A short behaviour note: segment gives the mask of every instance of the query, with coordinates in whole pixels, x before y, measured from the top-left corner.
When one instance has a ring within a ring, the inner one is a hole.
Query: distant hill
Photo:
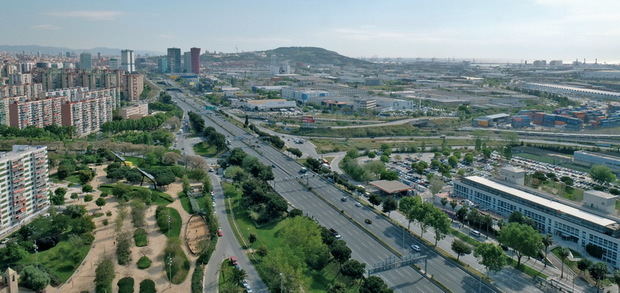
[[[74,49],[62,47],[45,46],[35,45],[0,45],[0,52],[19,53],[24,52],[34,54],[41,51],[41,54],[53,55],[57,55],[61,53],[70,52],[76,53],[87,52],[93,54],[101,53],[104,56],[116,56],[120,55],[121,49],[113,48],[102,47],[98,47],[90,49]],[[141,55],[163,55],[163,53],[159,52],[143,50],[134,50],[136,54]]]
[[[341,55],[336,52],[316,47],[280,47],[275,49],[263,51],[245,52],[240,53],[206,54],[202,56],[203,61],[212,62],[252,62],[260,64],[270,64],[273,56],[277,62],[289,62],[292,66],[296,63],[300,63],[312,65],[327,64],[339,66],[366,66],[371,64],[370,62]]]

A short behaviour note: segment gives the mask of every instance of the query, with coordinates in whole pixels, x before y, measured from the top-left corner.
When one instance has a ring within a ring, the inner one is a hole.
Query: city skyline
[[[506,1],[499,3],[488,1],[471,1],[467,3],[393,1],[379,5],[349,1],[330,3],[325,1],[307,2],[285,2],[277,0],[254,3],[242,1],[232,1],[225,3],[204,3],[195,1],[144,3],[113,1],[92,3],[64,0],[51,2],[27,1],[13,4],[0,12],[0,23],[7,25],[28,18],[33,19],[29,24],[6,31],[3,43],[7,45],[26,45],[63,46],[78,49],[98,47],[113,47],[155,51],[165,53],[166,48],[174,46],[182,48],[199,47],[209,51],[235,52],[265,50],[283,46],[313,46],[326,48],[351,57],[494,58],[521,60],[544,59],[561,59],[566,61],[585,58],[592,61],[596,58],[601,62],[618,62],[616,52],[620,46],[618,26],[620,22],[620,3],[604,0],[591,3],[580,0],[561,1],[556,0]],[[166,19],[176,19],[167,23]]]

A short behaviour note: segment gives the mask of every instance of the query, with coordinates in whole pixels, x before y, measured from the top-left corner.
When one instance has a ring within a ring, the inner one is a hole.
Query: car
[[[417,244],[412,244],[410,247],[411,249],[417,252],[420,252],[421,250],[420,246],[416,245]]]
[[[342,237],[335,229],[331,228],[329,230],[336,239],[341,239]]]
[[[347,201],[347,197],[342,197],[341,200],[342,202],[346,202]]]
[[[223,237],[224,233],[223,235],[223,231],[221,227],[219,229],[218,227],[217,233],[218,237]]]
[[[361,207],[362,205],[362,204],[358,202],[354,205],[357,207]]]
[[[480,232],[476,230],[473,230],[469,233],[472,235],[476,237],[480,237],[481,235],[481,233]]]
[[[213,208],[214,207],[216,207],[216,204],[214,200],[212,203]]]
[[[372,221],[369,219],[367,218],[363,221],[367,224],[372,224]]]
[[[234,266],[238,265],[238,262],[236,257],[234,256],[230,256],[228,260],[229,260],[230,264]]]

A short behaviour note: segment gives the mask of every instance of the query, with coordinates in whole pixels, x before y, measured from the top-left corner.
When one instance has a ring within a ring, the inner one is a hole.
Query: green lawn
[[[180,195],[179,198],[182,206],[185,211],[190,214],[193,214],[194,212],[191,207],[191,205],[188,197],[184,195]],[[211,204],[211,199],[207,196],[200,196],[202,197],[197,197],[196,199],[200,208],[204,210],[206,210],[207,205]]]
[[[75,247],[68,241],[61,241],[54,247],[48,250],[40,252],[36,254],[30,254],[18,262],[24,265],[31,264],[35,264],[39,263],[48,269],[52,274],[56,275],[61,283],[64,283],[73,273],[88,253],[90,246],[85,244]]]
[[[165,206],[173,202],[174,200],[169,194],[159,191],[150,189],[150,188],[138,186],[130,186],[131,190],[133,191],[138,190],[142,190],[147,189],[151,191],[152,195],[152,202],[157,205]],[[99,190],[107,192],[112,195],[112,191],[115,185],[113,184],[102,184],[99,188]]]
[[[224,182],[223,188],[233,207],[234,215],[234,220],[231,214],[229,214],[231,221],[235,221],[245,242],[249,244],[249,234],[255,234],[257,239],[250,247],[255,249],[264,246],[270,249],[274,249],[283,245],[282,240],[278,238],[278,232],[289,223],[289,218],[285,219],[279,222],[274,222],[257,227],[249,218],[246,211],[240,208],[238,203],[241,199],[241,192],[234,185]],[[308,269],[304,272],[306,277],[304,287],[308,288],[310,292],[328,292],[328,285],[335,279],[345,284],[350,284],[348,278],[338,274],[338,265],[334,262],[330,262],[326,267],[319,271]],[[254,261],[260,274],[263,269],[258,256],[254,256]],[[358,292],[358,285],[351,287],[350,292]]]
[[[193,148],[196,154],[208,157],[214,157],[220,153],[215,146],[211,145],[206,142],[201,142],[199,143],[194,145]]]
[[[175,237],[179,237],[182,224],[182,219],[179,213],[176,209],[168,207],[163,207],[163,212],[157,218],[157,223],[160,229],[166,236],[170,238]],[[170,221],[167,220],[170,219]]]

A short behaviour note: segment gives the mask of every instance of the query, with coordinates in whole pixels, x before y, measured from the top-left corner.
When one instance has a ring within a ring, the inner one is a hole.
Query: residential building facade
[[[48,169],[47,146],[39,146],[14,145],[11,152],[0,153],[0,234],[3,234],[20,224],[24,223],[37,214],[45,210],[49,207],[48,193]]]

